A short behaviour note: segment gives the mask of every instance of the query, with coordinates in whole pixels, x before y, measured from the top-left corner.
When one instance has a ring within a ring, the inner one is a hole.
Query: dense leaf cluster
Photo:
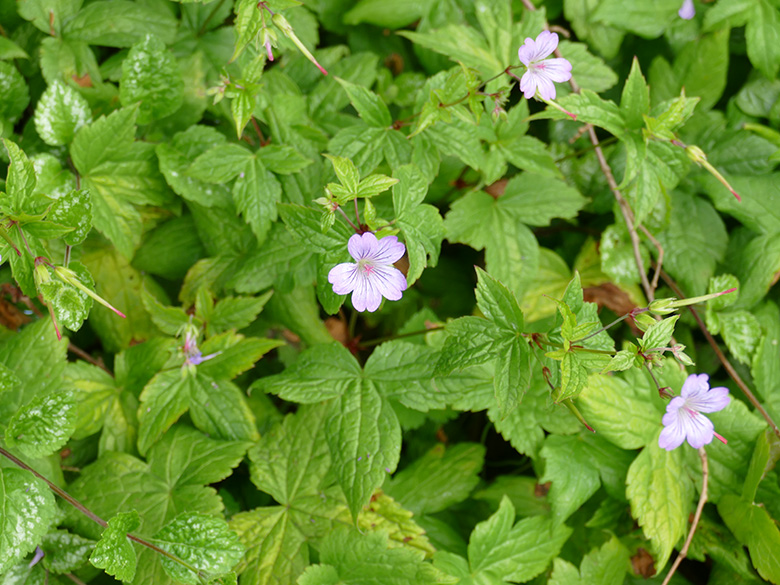
[[[661,583],[678,549],[688,558],[670,581],[677,584],[780,582],[780,429],[780,313],[777,286],[780,262],[780,8],[778,0],[698,0],[693,20],[678,18],[681,0],[0,0],[0,155],[7,170],[0,181],[0,585],[85,583],[286,585],[583,584]],[[362,314],[328,282],[329,271],[350,259],[348,238],[369,231],[404,243],[404,298]],[[668,400],[694,371],[731,390],[730,406],[707,415],[727,442],[666,450],[658,444]],[[556,104],[522,98],[517,48],[549,27],[560,34],[559,57],[572,63],[572,83],[558,85]],[[706,303],[690,313],[681,298],[701,296]]]

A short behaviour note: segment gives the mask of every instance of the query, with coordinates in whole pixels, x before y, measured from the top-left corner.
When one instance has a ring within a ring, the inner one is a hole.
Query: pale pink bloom
[[[528,100],[534,97],[537,91],[544,100],[553,100],[556,96],[556,90],[553,82],[564,82],[571,79],[572,64],[564,58],[545,59],[558,47],[558,34],[543,30],[537,37],[535,41],[530,38],[525,38],[525,44],[519,48],[518,53],[519,59],[528,69],[521,79],[520,89]]]
[[[703,413],[709,413],[721,410],[729,404],[730,400],[728,388],[722,387],[710,388],[707,374],[692,374],[686,380],[683,385],[680,396],[674,397],[667,406],[666,412],[662,420],[664,427],[659,437],[659,447],[670,451],[681,445],[686,439],[691,446],[697,449],[708,444],[716,437],[725,443],[724,439],[714,431],[714,425]]]
[[[404,274],[392,265],[405,254],[405,246],[393,235],[378,240],[372,232],[352,235],[348,242],[348,251],[357,263],[341,263],[332,268],[328,275],[328,280],[333,286],[333,291],[337,294],[352,294],[352,304],[357,311],[376,311],[381,303],[383,296],[389,300],[400,300],[403,292],[408,287]]]
[[[695,15],[695,8],[693,0],[684,0],[682,5],[678,12],[679,17],[686,20],[691,20]]]

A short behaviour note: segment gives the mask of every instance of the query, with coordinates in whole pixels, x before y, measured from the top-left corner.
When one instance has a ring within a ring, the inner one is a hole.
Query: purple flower
[[[551,100],[556,97],[556,90],[553,82],[564,82],[571,79],[572,64],[564,58],[545,59],[558,47],[558,34],[543,30],[537,37],[535,41],[530,38],[525,38],[525,44],[518,49],[519,60],[527,67],[526,73],[522,76],[520,88],[524,93],[526,99],[530,99],[536,95],[537,89],[542,99]]]
[[[680,396],[674,397],[667,406],[666,412],[662,420],[664,427],[659,437],[659,447],[670,451],[681,445],[686,439],[691,446],[698,449],[711,442],[714,436],[725,443],[726,439],[715,433],[713,423],[701,413],[716,412],[726,407],[730,401],[727,388],[723,387],[709,388],[707,374],[693,375],[688,377],[683,385]]]
[[[183,352],[186,359],[182,367],[192,366],[196,366],[219,355],[222,352],[217,352],[203,357],[201,350],[197,346],[197,334],[191,330],[187,330],[185,334],[185,342],[183,348]]]
[[[399,300],[407,286],[406,277],[392,265],[405,254],[405,246],[394,236],[388,236],[378,241],[373,233],[367,232],[361,235],[357,234],[351,236],[348,242],[348,251],[357,263],[341,263],[332,268],[328,275],[328,280],[333,286],[333,291],[337,294],[352,294],[352,304],[357,311],[376,311],[384,297],[390,300]]]
[[[686,20],[691,20],[695,15],[695,8],[693,0],[684,0],[682,5],[678,12],[679,17]]]

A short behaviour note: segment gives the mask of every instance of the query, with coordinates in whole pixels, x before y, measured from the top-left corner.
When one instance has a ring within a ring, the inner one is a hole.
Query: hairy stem
[[[707,500],[708,484],[708,460],[705,449],[702,446],[698,451],[702,464],[702,488],[701,493],[694,515],[688,535],[683,546],[661,585],[667,585],[676,571],[681,562],[685,559],[702,514],[703,508]]]

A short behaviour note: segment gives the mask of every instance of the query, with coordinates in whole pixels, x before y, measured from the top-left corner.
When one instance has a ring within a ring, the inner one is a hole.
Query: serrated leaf
[[[685,471],[681,450],[667,451],[658,446],[657,440],[653,440],[639,455],[632,464],[628,473],[626,494],[631,504],[632,513],[653,545],[656,555],[656,565],[658,572],[665,566],[674,548],[687,531],[689,511],[693,494],[693,485]]]
[[[173,43],[177,29],[177,21],[169,12],[156,10],[152,7],[124,0],[92,2],[77,13],[75,17],[67,22],[64,31],[64,36],[70,39],[78,39],[91,44],[115,47],[129,47],[151,34],[159,38],[165,43]]]
[[[588,377],[588,382],[579,397],[577,404],[584,417],[598,433],[614,444],[624,449],[637,449],[653,441],[660,427],[661,413],[653,407],[648,398],[649,389],[642,389],[640,395],[620,378],[595,374]]]
[[[334,401],[332,414],[327,422],[326,435],[338,481],[345,495],[353,519],[357,519],[358,513],[367,502],[376,488],[381,486],[386,475],[394,470],[399,461],[401,442],[401,429],[393,409],[381,397],[370,382],[354,384],[351,389]]]
[[[221,333],[229,329],[241,330],[250,325],[261,311],[274,292],[270,291],[258,297],[226,297],[220,300],[206,322],[207,335],[213,335]]]
[[[641,129],[644,125],[643,115],[649,113],[650,101],[650,92],[640,67],[638,59],[634,56],[630,73],[624,85],[621,96],[620,105],[620,110],[623,117],[626,121],[627,126],[631,129]]]
[[[763,578],[775,583],[780,582],[780,562],[775,551],[780,547],[780,531],[777,526],[764,507],[747,502],[733,495],[728,495],[723,497],[718,505],[718,511],[728,527],[734,534],[739,542],[748,547],[753,565]]]
[[[561,362],[561,380],[560,387],[555,394],[555,398],[556,402],[561,402],[567,399],[577,397],[586,385],[588,380],[588,372],[579,353],[567,352],[564,356]]]
[[[0,88],[0,118],[4,118],[14,123],[19,118],[26,108],[30,100],[29,90],[24,78],[13,64],[4,61],[0,61],[0,77],[4,80]]]
[[[357,528],[362,531],[369,531],[385,532],[389,536],[388,547],[392,548],[403,547],[418,551],[424,551],[428,557],[436,551],[423,530],[413,518],[414,514],[388,495],[379,491],[373,494],[369,503],[358,516]]]
[[[253,158],[252,153],[245,147],[237,144],[224,142],[216,145],[199,155],[195,158],[185,174],[200,181],[217,184],[228,182],[240,174]]]
[[[277,205],[282,199],[282,188],[276,176],[267,170],[259,158],[249,160],[235,182],[233,189],[233,197],[238,211],[243,215],[244,219],[251,227],[252,231],[260,242],[264,241],[271,228],[272,223],[277,219]]]
[[[392,118],[389,111],[381,98],[366,88],[349,82],[343,79],[335,78],[348,94],[350,101],[355,108],[362,119],[370,126],[378,128],[389,128],[392,123]]]
[[[506,331],[519,333],[523,330],[524,324],[523,316],[516,299],[508,289],[500,282],[481,269],[477,267],[478,282],[476,292],[478,307],[487,318]]]
[[[166,557],[162,557],[162,565],[168,575],[179,582],[194,585],[201,583],[201,575],[205,575],[210,580],[227,573],[235,566],[244,554],[244,549],[235,533],[231,531],[223,519],[201,513],[185,512],[166,525],[154,536],[153,541],[156,545],[179,558],[198,570],[197,574],[188,568]]]
[[[43,565],[51,572],[57,574],[69,573],[82,567],[87,560],[95,546],[95,542],[64,530],[56,530],[48,533],[44,538],[40,546],[44,553]]]
[[[55,200],[50,209],[47,219],[60,224],[73,228],[72,232],[65,234],[62,239],[67,245],[72,246],[82,243],[92,228],[92,205],[89,191],[83,190],[72,190],[68,193],[63,195]]]
[[[120,98],[123,106],[129,106],[140,102],[137,121],[141,125],[166,117],[176,111],[182,105],[184,84],[176,61],[166,48],[163,42],[151,34],[147,34],[143,40],[133,45],[122,65],[122,76],[120,82]]]
[[[557,522],[563,522],[593,495],[601,484],[598,471],[586,444],[581,440],[580,435],[549,435],[540,452],[545,461],[545,471],[539,482],[552,481],[552,486],[547,499],[551,502],[553,515]]]
[[[57,513],[57,507],[52,493],[44,482],[25,470],[0,466],[0,540],[0,573],[4,573],[19,560],[35,549],[47,532]]]
[[[674,331],[675,325],[680,315],[673,315],[652,324],[645,332],[641,341],[641,348],[643,352],[647,353],[653,350],[657,351],[668,346]]]
[[[524,519],[515,524],[515,509],[508,498],[504,497],[497,512],[488,519],[475,527],[469,540],[468,553],[469,562],[472,574],[480,574],[486,577],[506,581],[523,582],[531,579],[542,572],[556,556],[571,533],[571,529],[561,524],[556,526],[551,519],[539,516]]]
[[[54,81],[41,96],[36,107],[34,119],[36,129],[43,141],[52,146],[64,145],[71,142],[79,128],[90,123],[92,119],[91,111],[88,102],[76,90],[60,81]]]
[[[14,415],[9,422],[5,434],[5,440],[10,447],[15,448],[28,457],[40,457],[51,454],[65,444],[74,430],[74,414],[75,404],[73,396],[70,392],[59,392],[34,398]]]
[[[127,538],[127,534],[137,529],[140,524],[139,513],[134,510],[130,512],[119,513],[109,520],[107,525],[104,529],[100,539],[90,557],[90,562],[96,567],[104,570],[111,575],[122,581],[131,582],[135,577],[137,562],[136,554],[131,541]]]
[[[472,443],[460,443],[450,448],[440,444],[434,447],[417,460],[385,482],[382,490],[416,514],[430,514],[439,512],[465,500],[478,483],[478,475],[482,468],[485,450],[481,445]]]

